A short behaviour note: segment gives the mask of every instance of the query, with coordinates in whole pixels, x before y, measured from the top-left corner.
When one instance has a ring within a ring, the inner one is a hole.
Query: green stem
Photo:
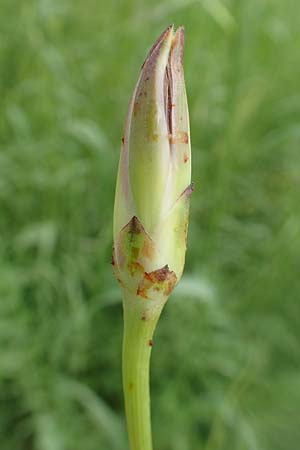
[[[127,423],[130,446],[130,450],[152,450],[150,403],[149,370],[153,333],[160,314],[160,310],[150,317],[145,314],[143,303],[148,301],[147,300],[132,298],[124,300],[124,325],[122,369],[123,371],[123,385]]]

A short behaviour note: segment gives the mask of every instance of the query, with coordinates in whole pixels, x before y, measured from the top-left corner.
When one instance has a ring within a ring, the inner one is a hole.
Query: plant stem
[[[160,311],[149,317],[143,312],[144,304],[147,300],[132,297],[124,302],[124,325],[122,369],[123,371],[123,386],[125,402],[125,407],[129,440],[131,450],[152,450],[150,403],[149,372],[149,368],[153,333],[160,315]]]

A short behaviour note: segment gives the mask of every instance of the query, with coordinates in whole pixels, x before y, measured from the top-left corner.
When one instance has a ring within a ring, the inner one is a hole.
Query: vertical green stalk
[[[150,403],[149,370],[153,333],[157,323],[159,315],[147,320],[132,306],[132,302],[125,298],[124,305],[124,327],[123,350],[122,366],[123,372],[123,385],[127,423],[130,446],[130,450],[152,450]]]

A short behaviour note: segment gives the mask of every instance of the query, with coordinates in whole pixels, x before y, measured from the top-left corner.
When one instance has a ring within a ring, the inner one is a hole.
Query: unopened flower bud
[[[132,295],[163,304],[181,277],[184,266],[188,220],[189,201],[192,190],[191,179],[191,160],[188,110],[183,69],[184,29],[180,27],[175,33],[173,26],[169,26],[152,47],[144,63],[130,102],[125,127],[118,173],[114,212],[114,247],[113,262],[115,273],[122,287]]]

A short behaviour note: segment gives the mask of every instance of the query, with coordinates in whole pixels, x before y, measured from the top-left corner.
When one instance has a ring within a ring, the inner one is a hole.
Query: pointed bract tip
[[[169,25],[161,34],[157,40],[155,41],[150,50],[143,64],[142,63],[142,68],[144,67],[147,61],[149,61],[152,56],[156,51],[159,47],[161,47],[164,42],[167,41],[170,36],[172,36],[173,38],[174,32],[174,25]]]
[[[178,70],[182,69],[183,61],[185,39],[185,36],[184,27],[179,27],[175,33],[173,38],[171,56],[172,64],[178,67]]]
[[[185,36],[185,31],[183,26],[180,26],[176,31],[174,37],[174,44],[178,42],[179,45],[183,47],[184,46]]]
[[[194,191],[195,187],[194,186],[194,182],[191,182],[182,193],[180,197],[184,197],[189,198]]]

